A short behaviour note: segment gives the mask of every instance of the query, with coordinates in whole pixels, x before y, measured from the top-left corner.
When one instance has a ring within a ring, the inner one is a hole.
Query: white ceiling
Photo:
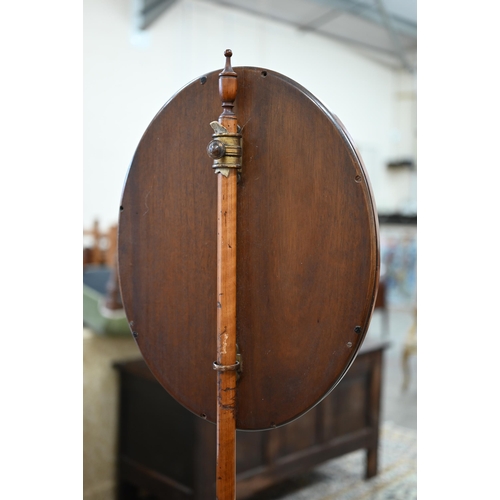
[[[348,45],[354,50],[379,63],[393,68],[416,72],[417,56],[417,0],[243,0],[204,0],[204,1],[233,9],[241,10],[253,15],[295,26],[299,30],[310,31]],[[158,16],[176,0],[140,0],[148,11],[153,11],[152,7],[158,10]],[[151,15],[149,22],[144,24],[143,29],[153,20]]]

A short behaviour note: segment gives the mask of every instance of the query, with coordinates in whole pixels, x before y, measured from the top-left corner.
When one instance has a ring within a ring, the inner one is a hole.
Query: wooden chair
[[[114,267],[117,251],[117,225],[113,225],[106,231],[102,231],[98,220],[95,220],[92,228],[83,230],[83,235],[89,237],[90,237],[90,244],[84,245],[83,252],[83,265],[105,265],[109,267]]]
[[[117,234],[118,228],[117,224],[110,226],[107,232],[100,229],[99,221],[95,220],[92,229],[83,229],[83,235],[91,238],[90,245],[83,247],[83,265],[101,265],[107,267],[111,270],[109,281],[107,285],[107,291],[105,305],[109,310],[118,310],[123,308],[118,284],[117,273]]]

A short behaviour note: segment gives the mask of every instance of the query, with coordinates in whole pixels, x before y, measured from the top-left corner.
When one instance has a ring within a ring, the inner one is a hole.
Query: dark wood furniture
[[[174,400],[159,384],[142,359],[114,364],[120,375],[119,441],[117,463],[117,499],[139,499],[147,492],[148,498],[167,499],[215,499],[215,425],[191,413]],[[383,351],[386,344],[366,341],[353,364],[338,386],[319,404],[300,418],[282,427],[267,431],[237,432],[237,500],[248,498],[257,492],[330,459],[360,449],[366,449],[366,478],[374,476],[377,472]]]

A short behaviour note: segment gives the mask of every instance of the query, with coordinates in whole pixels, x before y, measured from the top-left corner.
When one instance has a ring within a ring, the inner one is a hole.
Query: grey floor
[[[383,340],[388,341],[389,345],[384,354],[384,367],[382,393],[382,421],[389,421],[406,428],[417,429],[417,355],[411,356],[408,363],[410,370],[409,384],[405,391],[402,387],[403,381],[402,358],[404,342],[414,321],[413,311],[409,309],[389,309],[387,334],[381,310],[375,310],[366,339]]]

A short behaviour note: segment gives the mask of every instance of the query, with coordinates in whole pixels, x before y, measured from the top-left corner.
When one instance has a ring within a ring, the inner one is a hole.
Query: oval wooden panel
[[[236,428],[252,430],[272,428],[290,422],[317,404],[336,386],[351,364],[366,334],[374,304],[379,276],[378,222],[372,194],[363,164],[341,122],[303,87],[274,71],[239,66],[235,112],[243,133],[243,171],[238,189],[237,270],[237,340],[244,368],[238,384]],[[134,336],[148,366],[166,390],[185,407],[211,421],[216,421],[216,373],[211,366],[216,357],[216,287],[217,181],[205,149],[213,134],[209,124],[221,115],[217,70],[183,87],[155,116],[137,147],[124,188],[119,224],[119,273],[123,303]]]

